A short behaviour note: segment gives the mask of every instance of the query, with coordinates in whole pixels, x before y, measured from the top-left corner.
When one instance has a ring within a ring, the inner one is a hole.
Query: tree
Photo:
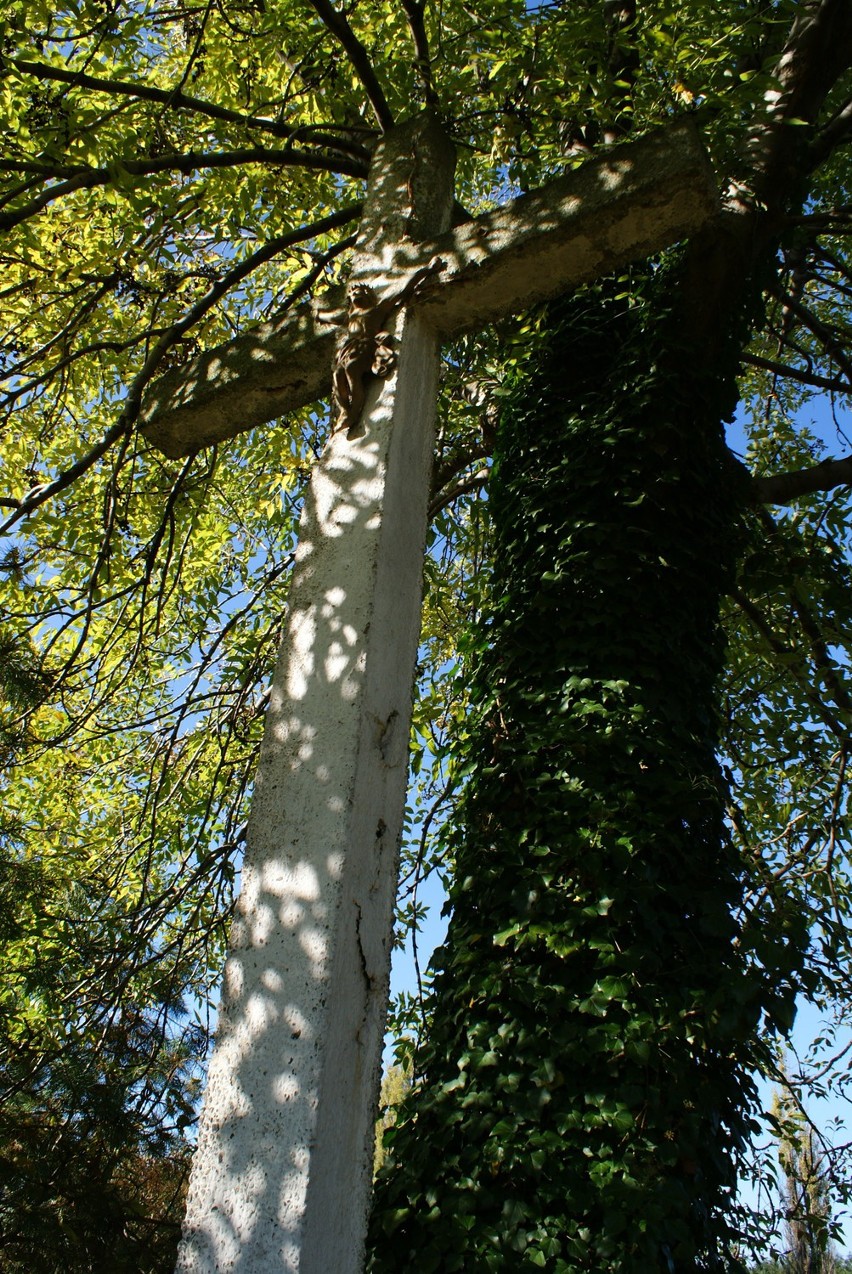
[[[831,1239],[831,1189],[824,1158],[814,1130],[789,1086],[774,1096],[772,1116],[777,1133],[779,1157],[784,1178],[782,1187],[785,1198],[784,1224],[787,1252],[785,1263],[794,1274],[818,1274],[823,1271],[834,1274],[837,1263]]]
[[[783,1261],[772,1260],[761,1262],[757,1265],[751,1267],[751,1274],[792,1274],[793,1268]],[[850,1260],[846,1258],[837,1258],[831,1266],[832,1274],[846,1274],[850,1267]]]
[[[374,1164],[375,1172],[380,1168],[384,1157],[383,1132],[394,1125],[396,1109],[401,1103],[410,1083],[408,1076],[401,1066],[391,1065],[383,1075],[379,1102],[380,1116],[377,1122]]]
[[[750,122],[750,189],[761,192],[762,206],[732,211],[723,246],[716,229],[690,250],[554,315],[540,368],[526,377],[496,439],[490,503],[495,537],[495,574],[473,675],[465,752],[470,773],[449,844],[456,860],[448,939],[440,955],[429,1032],[418,1057],[409,1114],[390,1137],[399,1160],[386,1175],[374,1212],[373,1269],[395,1269],[416,1258],[421,1269],[505,1268],[507,1248],[533,1267],[633,1270],[737,1267],[731,1223],[738,1163],[752,1130],[753,1075],[761,1063],[756,1027],[783,1035],[798,993],[814,988],[807,960],[811,915],[780,899],[776,923],[757,941],[745,894],[759,885],[724,830],[714,693],[723,657],[718,621],[722,593],[731,590],[748,493],[723,447],[720,423],[733,412],[735,368],[756,325],[756,279],[776,252],[772,222],[791,197],[788,166],[799,148],[760,112]],[[806,68],[829,31],[810,11],[794,23],[774,65],[778,110],[818,110],[828,86]],[[426,1168],[432,1145],[443,1146],[442,1163]],[[550,1039],[545,1055],[536,1023],[546,1023]]]
[[[835,489],[849,478],[842,464],[815,465],[790,417],[811,390],[849,394],[846,261],[849,13],[841,3],[752,5],[546,7],[528,16],[519,5],[362,7],[345,16],[325,5],[229,3],[199,11],[183,4],[16,6],[5,23],[2,98],[9,125],[3,212],[10,420],[3,460],[13,478],[3,603],[9,642],[35,652],[39,695],[9,717],[17,743],[7,805],[13,871],[35,865],[94,903],[86,968],[115,971],[107,993],[118,1012],[155,1014],[214,983],[267,671],[276,637],[301,483],[323,428],[305,411],[279,435],[258,430],[178,465],[162,460],[133,430],[143,391],[154,375],[340,272],[372,141],[416,101],[438,104],[462,148],[460,197],[473,206],[509,180],[526,185],[616,136],[689,111],[700,119],[726,203],[718,223],[683,255],[666,261],[670,297],[653,296],[654,268],[585,301],[586,343],[619,350],[620,402],[635,394],[637,351],[668,306],[677,339],[644,387],[679,442],[699,384],[708,388],[695,445],[710,449],[713,496],[726,560],[706,586],[733,598],[722,716],[733,842],[714,898],[716,943],[736,935],[747,955],[731,959],[731,985],[752,990],[731,1037],[738,1047],[726,1084],[748,1066],[756,1017],[776,1033],[788,1024],[795,990],[831,997],[846,949],[844,599],[848,523]],[[456,623],[477,593],[467,563],[484,549],[464,500],[480,488],[494,413],[487,398],[515,353],[502,341],[462,342],[449,364],[435,499],[448,569],[430,565],[426,635],[441,667],[458,647]],[[30,953],[65,941],[64,916],[52,909],[11,948],[16,1029],[59,1037],[70,1012]],[[719,450],[717,426],[737,400],[731,376],[742,357],[756,417],[748,482]],[[719,671],[712,599],[705,589],[699,713]],[[737,1124],[711,1173],[713,1206],[726,1197],[744,1126]],[[694,816],[719,844],[720,803],[704,782]],[[817,489],[793,517],[770,521],[758,503]],[[602,701],[576,695],[591,720],[630,709],[617,684]],[[742,574],[732,583],[738,544],[727,541],[739,503],[749,506]],[[418,720],[421,741],[440,726],[443,690],[428,691]],[[568,408],[548,456],[595,389],[582,375]],[[96,1039],[103,1006],[85,997],[73,1022]],[[502,426],[501,482],[525,443]],[[701,775],[712,775],[713,725],[701,734]],[[690,1203],[692,1243],[727,1230],[715,1214],[702,1237]],[[474,756],[500,741],[487,719]],[[172,1039],[166,1028],[146,1044],[153,1060]],[[453,926],[465,935],[460,879]],[[37,899],[39,875],[19,876]],[[615,1100],[610,1132],[626,1113]]]

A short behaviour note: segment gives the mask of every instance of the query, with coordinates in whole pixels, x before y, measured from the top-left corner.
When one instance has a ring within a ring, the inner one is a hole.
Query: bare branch
[[[825,460],[814,466],[770,476],[752,478],[752,489],[755,499],[761,503],[784,504],[798,497],[818,491],[830,490],[843,485],[852,485],[852,455],[838,460]]]
[[[338,11],[326,0],[310,0],[311,4],[327,28],[337,39],[345,51],[362,84],[374,113],[383,131],[387,131],[393,127],[394,119],[372,66],[369,56],[365,47],[356,36],[344,14]]]

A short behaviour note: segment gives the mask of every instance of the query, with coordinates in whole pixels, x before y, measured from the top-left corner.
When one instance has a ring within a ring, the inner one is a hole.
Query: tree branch
[[[362,84],[374,113],[383,131],[387,131],[393,127],[394,119],[372,66],[369,56],[365,47],[356,36],[345,16],[331,5],[328,0],[308,0],[322,21],[339,42],[345,51]]]
[[[847,357],[845,349],[834,332],[806,306],[788,293],[777,292],[777,294],[783,305],[796,315],[802,325],[820,341],[828,354],[834,359],[845,374],[848,381],[852,382],[852,361]]]
[[[852,62],[852,7],[847,0],[810,0],[800,6],[774,71],[779,87],[763,98],[749,127],[741,158],[752,174],[746,186],[732,185],[727,195],[726,207],[715,226],[694,237],[688,248],[681,279],[678,312],[686,341],[706,359],[717,356],[730,316],[742,297],[744,280],[750,278],[756,259],[774,249],[780,227],[789,220],[789,200],[818,160],[808,147],[809,129],[801,126],[801,120],[814,127],[827,96]]]
[[[805,384],[843,394],[852,394],[852,384],[839,379],[823,376],[755,355],[744,353],[741,357],[741,362],[750,365],[772,372],[776,375],[792,379]]]
[[[303,126],[295,128],[261,117],[247,115],[185,94],[180,89],[166,90],[146,85],[104,78],[22,59],[12,59],[6,64],[38,79],[60,82],[113,96],[124,96],[156,102],[179,111],[188,111],[248,128],[265,131],[279,138],[293,142],[307,142],[348,153],[354,158],[367,161],[364,149],[342,137],[323,131],[321,126]]]
[[[840,76],[849,68],[852,45],[852,11],[847,0],[811,0],[801,6],[801,14],[795,20],[787,46],[779,61],[777,73],[783,89],[776,105],[784,119],[803,119],[815,122],[827,95]]]
[[[731,597],[764,641],[768,649],[786,665],[802,687],[804,696],[813,709],[816,716],[836,735],[841,738],[845,737],[844,725],[830,707],[824,703],[814,689],[806,669],[802,673],[789,661],[794,650],[779,638],[774,628],[751,599],[738,587],[731,591]]]
[[[825,460],[812,467],[765,477],[751,477],[753,497],[760,503],[784,504],[800,496],[823,490],[830,490],[843,485],[852,485],[852,455],[838,460]]]
[[[23,499],[18,503],[14,513],[0,527],[0,534],[4,534],[23,518],[27,516],[48,499],[66,489],[84,473],[121,437],[131,429],[135,421],[135,414],[129,401],[127,408],[122,412],[117,421],[94,447],[55,479],[31,489]],[[8,506],[9,501],[2,501]]]
[[[836,146],[852,135],[852,101],[846,103],[820,131],[811,148],[813,158],[818,162],[829,157]]]
[[[801,213],[788,218],[790,225],[812,228],[818,233],[822,230],[830,231],[834,226],[845,227],[852,223],[852,209],[843,206],[821,213]]]
[[[405,12],[415,49],[417,66],[423,85],[425,106],[437,109],[438,101],[432,77],[430,52],[424,19],[425,3],[421,0],[402,0],[402,7]]]
[[[429,505],[428,516],[430,520],[462,494],[482,487],[490,475],[490,469],[486,467],[481,469],[439,492]]]
[[[188,175],[201,169],[233,167],[249,163],[263,163],[275,166],[294,166],[363,178],[367,170],[362,164],[347,160],[342,161],[319,155],[303,154],[289,149],[280,151],[257,147],[228,152],[204,154],[190,152],[186,155],[162,156],[148,160],[118,160],[107,168],[84,170],[66,180],[50,187],[28,203],[17,209],[0,214],[0,231],[10,229],[40,212],[52,202],[74,191],[108,184],[126,174],[133,176],[147,176],[164,172],[176,172]]]
[[[33,488],[17,505],[15,511],[0,528],[1,535],[46,501],[67,488],[101,458],[113,443],[133,427],[139,414],[143,390],[158,368],[168,350],[231,288],[259,265],[286,247],[340,225],[358,215],[361,205],[351,205],[309,227],[301,227],[265,244],[215,283],[201,299],[177,322],[161,336],[130,386],[124,407],[116,423],[93,448],[52,481]],[[354,243],[354,238],[335,246],[338,251]],[[324,259],[312,273],[311,278],[322,270],[326,263]],[[297,297],[312,280],[307,280],[296,292]]]

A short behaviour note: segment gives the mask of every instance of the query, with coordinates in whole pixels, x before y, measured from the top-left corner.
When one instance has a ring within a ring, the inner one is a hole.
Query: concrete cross
[[[271,693],[224,986],[218,1034],[210,1070],[178,1267],[183,1273],[356,1274],[362,1267],[388,978],[398,851],[404,810],[413,674],[419,632],[422,566],[433,439],[440,341],[619,268],[698,229],[717,208],[710,167],[690,126],[683,124],[609,152],[503,207],[451,230],[454,155],[436,120],[427,113],[385,135],[375,152],[351,278],[383,296],[400,293],[414,273],[437,257],[444,266],[421,292],[413,291],[395,322],[396,365],[386,378],[373,380],[357,427],[334,431],[312,476],[304,504],[285,634]],[[346,300],[339,289],[210,352],[154,384],[144,406],[143,431],[170,456],[186,454],[328,395]]]

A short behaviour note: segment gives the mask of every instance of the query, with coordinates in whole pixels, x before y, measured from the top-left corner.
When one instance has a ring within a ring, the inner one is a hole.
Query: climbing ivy
[[[758,1022],[788,1023],[806,934],[794,922],[757,956],[739,919],[745,875],[724,826],[715,693],[724,653],[719,599],[732,579],[743,526],[719,420],[733,383],[727,353],[701,384],[683,361],[666,307],[667,271],[653,269],[627,287],[612,283],[551,307],[546,346],[517,381],[499,427],[489,504],[495,551],[490,599],[478,631],[466,734],[467,783],[448,836],[455,863],[449,936],[439,953],[429,1035],[418,1054],[415,1099],[388,1137],[392,1158],[379,1182],[373,1224],[372,1271],[529,1269],[635,1271],[739,1268],[730,1253],[737,1158],[750,1135]]]

